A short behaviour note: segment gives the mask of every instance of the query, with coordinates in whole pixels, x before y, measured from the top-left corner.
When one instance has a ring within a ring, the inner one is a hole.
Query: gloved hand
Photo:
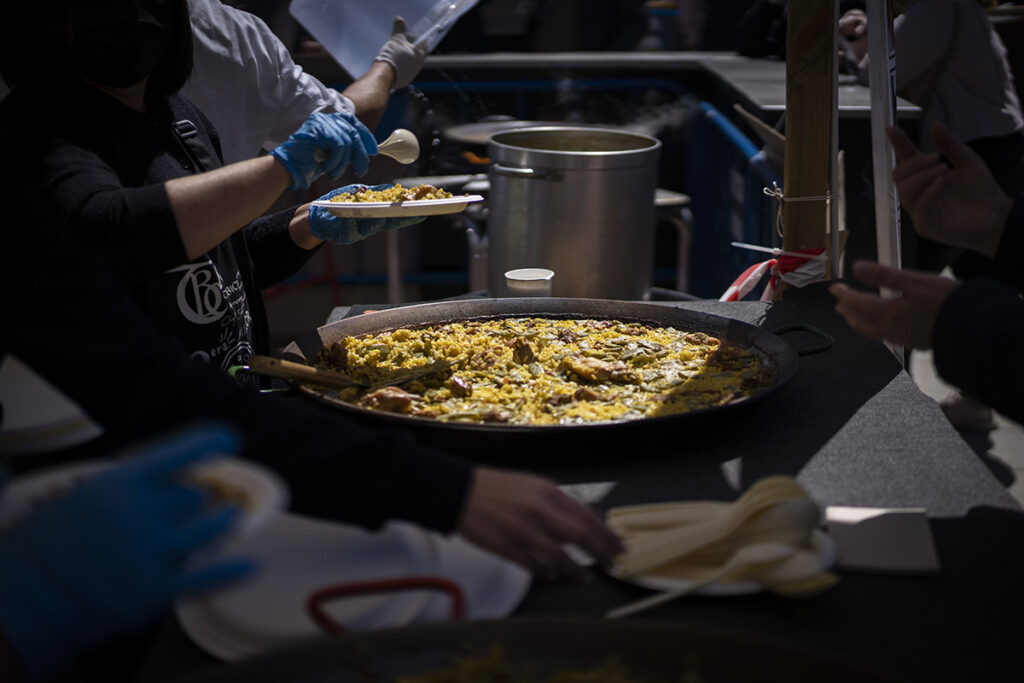
[[[320,176],[325,174],[334,179],[338,178],[350,162],[357,175],[362,176],[366,173],[369,163],[369,156],[377,154],[377,144],[371,132],[352,114],[347,112],[329,113],[314,112],[287,141],[269,152],[282,163],[292,176],[293,182],[289,189],[306,189]]]
[[[399,217],[380,217],[358,218],[342,217],[331,214],[327,209],[311,205],[309,217],[311,232],[320,239],[342,244],[350,244],[364,239],[384,230],[395,230],[425,221],[425,216]],[[324,201],[346,192],[354,193],[368,186],[353,184],[337,188],[319,198]],[[369,186],[370,190],[378,191],[392,188],[391,183]]]
[[[391,37],[383,46],[374,60],[385,62],[391,65],[395,72],[395,81],[393,87],[395,89],[409,85],[419,72],[422,67],[428,52],[421,46],[410,41],[406,34],[407,28],[404,20],[401,16],[396,16]]]
[[[232,432],[220,427],[202,427],[147,445],[124,463],[83,482],[63,496],[46,503],[0,533],[0,631],[17,655],[25,679],[46,678],[74,655],[85,653],[106,641],[142,627],[165,612],[178,597],[215,588],[242,577],[254,568],[250,560],[224,559],[192,569],[185,569],[188,557],[228,531],[236,522],[240,511],[234,506],[209,507],[206,493],[181,481],[183,470],[209,457],[234,451],[238,443]]]

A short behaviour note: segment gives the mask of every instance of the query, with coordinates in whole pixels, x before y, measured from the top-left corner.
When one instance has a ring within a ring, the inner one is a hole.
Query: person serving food
[[[322,214],[311,219],[308,205],[263,216],[284,189],[306,189],[321,175],[337,179],[347,168],[364,175],[378,146],[371,133],[351,112],[313,113],[289,139],[264,156],[222,167],[218,134],[201,111],[178,92],[192,71],[192,37],[187,0],[64,0],[46,8],[22,3],[7,7],[0,49],[0,73],[13,90],[0,106],[1,143],[40,189],[70,236],[103,255],[139,305],[192,355],[223,369],[245,362],[253,353],[269,351],[269,339],[260,290],[295,273],[325,240],[347,244],[380,231],[417,223],[422,217],[375,219],[367,223]],[[22,31],[25,25],[43,27],[43,35]]]

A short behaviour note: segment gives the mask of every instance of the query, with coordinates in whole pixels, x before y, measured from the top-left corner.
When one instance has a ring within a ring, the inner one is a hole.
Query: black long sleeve
[[[0,234],[5,265],[0,271],[0,354],[14,353],[85,409],[110,435],[112,447],[149,438],[195,421],[222,420],[234,425],[243,436],[243,456],[261,462],[280,473],[290,484],[294,511],[374,527],[391,518],[407,519],[444,532],[455,527],[471,480],[471,466],[395,435],[367,429],[344,417],[329,415],[309,404],[271,397],[240,386],[206,363],[190,360],[151,325],[95,254],[79,247],[53,226],[53,217],[38,203],[16,169],[0,163],[0,187],[5,213]]]
[[[308,251],[297,246],[291,238],[287,228],[296,210],[292,208],[256,219],[245,230],[245,236],[258,287],[262,289],[275,285],[292,276],[318,252],[320,247]]]
[[[1021,262],[1024,257],[1024,196],[1017,199],[1008,218],[993,264],[991,274],[993,278],[999,282],[1020,292],[1024,292],[1024,267]]]
[[[995,410],[1020,423],[1024,424],[1024,334],[1024,300],[1020,297],[1024,284],[1024,271],[1020,265],[1024,250],[1024,199],[1018,199],[1006,227],[993,268],[993,278],[980,278],[968,281],[953,291],[939,311],[933,333],[933,349],[936,368],[943,379],[992,406]]]

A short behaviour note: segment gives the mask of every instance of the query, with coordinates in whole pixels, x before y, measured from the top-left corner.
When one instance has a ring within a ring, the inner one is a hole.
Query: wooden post
[[[784,193],[787,198],[827,196],[830,190],[830,175],[834,166],[832,132],[837,81],[835,62],[836,46],[833,39],[836,21],[834,2],[821,0],[788,0],[786,63],[786,125],[784,179]],[[828,206],[825,201],[787,201],[782,206],[783,226],[782,248],[787,251],[828,247],[826,231]],[[778,292],[782,296],[786,288],[780,286]]]

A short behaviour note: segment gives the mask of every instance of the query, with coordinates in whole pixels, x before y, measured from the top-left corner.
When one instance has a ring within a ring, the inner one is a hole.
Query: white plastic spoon
[[[725,561],[741,547],[757,544],[780,543],[799,547],[808,547],[820,519],[819,507],[808,498],[782,500],[755,514],[735,530],[704,546],[695,549],[650,571],[655,574],[672,573],[673,568],[692,566],[717,566]]]
[[[734,503],[703,520],[686,525],[644,535],[632,542],[627,539],[628,551],[616,560],[618,572],[625,575],[643,573],[733,534],[754,515],[787,499],[807,496],[795,481],[780,477],[769,477],[756,483]]]
[[[400,128],[395,130],[385,140],[378,144],[378,152],[394,159],[402,164],[411,164],[418,158],[420,150],[418,140],[413,132]]]
[[[779,543],[765,543],[741,547],[715,572],[701,580],[624,605],[606,612],[606,618],[615,619],[627,616],[671,601],[691,593],[707,585],[726,579],[732,580],[742,578],[745,574],[763,571],[765,566],[782,562],[793,556],[798,551],[793,546]]]
[[[410,130],[400,128],[395,130],[386,139],[378,144],[378,153],[392,158],[402,164],[410,164],[418,158],[420,150],[418,140]],[[319,148],[314,155],[316,161],[321,162],[328,158],[328,151]]]

